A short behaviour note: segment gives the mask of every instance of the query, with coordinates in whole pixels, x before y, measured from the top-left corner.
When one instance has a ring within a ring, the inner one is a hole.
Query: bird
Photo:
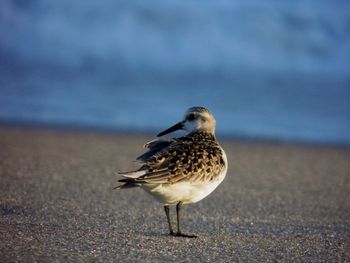
[[[201,200],[213,192],[224,179],[227,173],[228,163],[225,152],[218,142],[215,135],[216,121],[213,115],[207,108],[196,106],[188,109],[181,121],[158,134],[157,138],[145,144],[146,152],[135,159],[141,163],[141,167],[137,170],[126,172],[118,172],[124,177],[117,182],[124,183],[114,188],[116,189],[124,189],[138,187],[144,190],[158,201],[163,204],[169,228],[169,234],[173,236],[194,238],[198,235],[185,233],[181,230],[180,221],[180,212],[182,205],[187,204],[195,203]],[[176,206],[177,224],[177,228],[174,232],[170,218],[170,206]],[[167,138],[163,136],[179,130],[186,131],[185,135],[176,137]]]

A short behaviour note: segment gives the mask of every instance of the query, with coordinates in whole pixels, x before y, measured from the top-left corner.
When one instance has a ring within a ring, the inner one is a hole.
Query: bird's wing
[[[153,183],[157,184],[162,183],[173,183],[185,180],[193,183],[209,181],[218,176],[224,166],[224,164],[221,155],[221,149],[217,146],[213,147],[207,145],[195,144],[190,140],[186,140],[176,139],[178,140],[166,141],[153,141],[147,145],[149,151],[137,158],[145,164],[136,171],[121,174],[127,178],[120,180],[121,182],[146,183]]]
[[[168,140],[164,139],[157,139],[159,138],[156,139],[149,142],[144,145],[145,148],[148,148],[148,151],[138,157],[137,158],[136,160],[141,162],[146,163],[152,160],[155,156],[159,156],[160,155],[165,151],[166,151],[168,147],[172,145],[175,141],[172,139]]]

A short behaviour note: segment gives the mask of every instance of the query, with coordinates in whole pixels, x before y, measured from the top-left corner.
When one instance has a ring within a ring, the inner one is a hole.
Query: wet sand
[[[182,225],[184,231],[200,235],[197,239],[172,237],[167,235],[167,225],[163,207],[140,189],[112,190],[117,183],[116,171],[132,169],[138,166],[132,160],[143,151],[142,146],[152,136],[142,135],[110,134],[104,133],[0,127],[0,262],[7,262],[131,262],[253,262],[279,261],[288,262],[312,261],[339,262],[350,262],[350,148],[279,144],[230,140],[220,140],[229,160],[229,171],[225,180],[214,193],[199,203],[184,206]],[[171,215],[175,224],[175,210],[171,209]]]

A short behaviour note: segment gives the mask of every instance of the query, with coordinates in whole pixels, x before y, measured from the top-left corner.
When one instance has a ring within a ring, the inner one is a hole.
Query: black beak
[[[159,137],[172,132],[183,128],[184,126],[182,122],[180,122],[162,132],[157,135],[157,137]]]

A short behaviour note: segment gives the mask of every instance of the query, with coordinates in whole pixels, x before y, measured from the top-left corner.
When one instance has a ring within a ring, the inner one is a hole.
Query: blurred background
[[[0,8],[0,124],[40,125],[58,127],[91,128],[121,131],[154,132],[162,130],[180,119],[189,106],[206,106],[213,112],[217,120],[217,133],[221,136],[325,144],[350,145],[350,1],[164,1],[68,0],[53,1],[37,0],[1,0]]]

